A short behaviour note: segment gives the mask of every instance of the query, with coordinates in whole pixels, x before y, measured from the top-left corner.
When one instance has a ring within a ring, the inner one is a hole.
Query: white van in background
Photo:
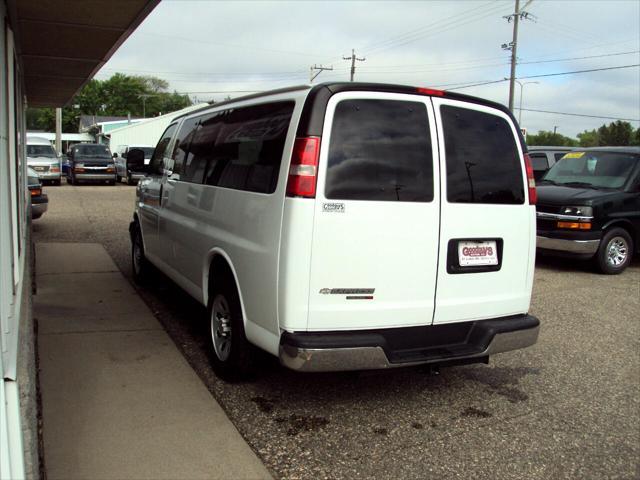
[[[39,178],[42,182],[49,182],[55,185],[60,185],[61,181],[61,161],[55,150],[49,140],[40,137],[28,136],[27,139],[26,149],[27,165],[32,168],[38,174]]]
[[[144,177],[144,172],[134,170],[127,164],[127,156],[129,151],[133,149],[138,149],[143,151],[144,155],[144,165],[148,165],[153,154],[154,147],[149,145],[119,145],[113,153],[114,162],[116,167],[117,181],[119,184],[123,179],[127,184],[132,185],[136,184],[140,179]]]
[[[213,105],[177,118],[162,135],[149,166],[149,175],[139,183],[131,232],[133,272],[138,281],[144,280],[153,264],[209,309],[214,369],[224,378],[238,378],[251,370],[254,345],[278,357],[283,365],[302,372],[387,368],[426,363],[437,364],[487,362],[490,355],[535,344],[540,322],[528,313],[533,283],[535,250],[535,188],[524,142],[514,117],[504,106],[477,98],[437,90],[381,84],[336,83],[277,90]]]

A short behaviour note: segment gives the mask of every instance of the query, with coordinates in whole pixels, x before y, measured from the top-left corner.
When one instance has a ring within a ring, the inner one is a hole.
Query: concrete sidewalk
[[[36,245],[37,294],[34,298],[34,316],[37,321],[43,419],[44,457],[47,479],[112,479],[271,478],[270,474],[240,435],[149,310],[100,244],[42,243]]]

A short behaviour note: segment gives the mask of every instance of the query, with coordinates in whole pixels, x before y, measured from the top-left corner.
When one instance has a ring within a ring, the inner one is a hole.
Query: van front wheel
[[[224,279],[222,284],[213,288],[209,300],[208,310],[210,321],[210,330],[213,348],[212,365],[217,375],[223,379],[230,382],[245,379],[253,373],[253,347],[248,341],[245,336],[242,313],[238,296],[234,283]]]
[[[613,228],[606,232],[601,241],[600,246],[595,258],[597,266],[600,272],[606,274],[618,274],[625,270],[630,263],[633,251],[633,241],[629,233],[624,228]]]

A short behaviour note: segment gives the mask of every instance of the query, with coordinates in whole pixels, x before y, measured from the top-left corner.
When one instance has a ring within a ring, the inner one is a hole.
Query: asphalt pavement
[[[286,370],[266,354],[256,379],[242,384],[227,384],[216,377],[209,364],[211,352],[204,309],[160,274],[150,286],[138,292],[246,441],[276,477],[296,479],[337,478],[476,478],[480,479],[551,478],[640,478],[640,262],[636,261],[624,274],[615,277],[595,274],[588,264],[556,259],[538,259],[531,312],[542,320],[539,343],[528,349],[496,355],[489,364],[443,368],[438,376],[423,367],[377,372],[322,374],[301,374]],[[49,211],[33,224],[35,242],[101,242],[127,279],[131,279],[128,228],[134,206],[134,187],[120,186],[45,187],[50,199]]]

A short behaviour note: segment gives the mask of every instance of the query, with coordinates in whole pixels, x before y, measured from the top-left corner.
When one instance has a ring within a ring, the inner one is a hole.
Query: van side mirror
[[[112,155],[112,159],[113,157],[114,159],[118,157],[118,153],[116,152],[115,151]]]
[[[140,149],[130,149],[126,157],[127,170],[134,172],[148,173],[149,168],[144,162],[144,151]]]

